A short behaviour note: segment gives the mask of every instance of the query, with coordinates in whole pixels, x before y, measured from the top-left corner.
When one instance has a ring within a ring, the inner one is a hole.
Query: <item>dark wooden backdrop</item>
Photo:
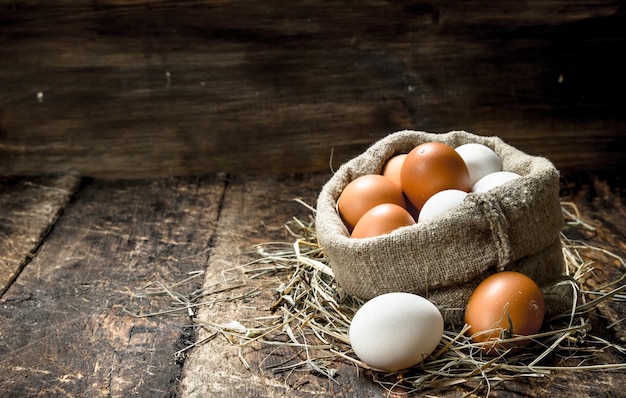
[[[533,1],[339,1],[271,2],[251,0],[231,1],[180,1],[70,0],[54,2],[0,0],[0,174],[33,174],[73,170],[88,176],[119,178],[146,177],[217,172],[241,173],[262,172],[279,173],[329,171],[331,156],[334,167],[352,157],[383,135],[405,128],[438,132],[461,128],[482,135],[497,135],[531,154],[549,156],[561,170],[606,171],[626,166],[626,145],[625,8],[620,0],[567,1],[563,0]]]

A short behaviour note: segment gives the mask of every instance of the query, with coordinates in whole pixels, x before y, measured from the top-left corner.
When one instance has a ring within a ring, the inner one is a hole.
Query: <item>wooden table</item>
[[[146,314],[170,309],[171,297],[134,298],[145,285],[158,281],[183,294],[224,279],[223,272],[255,258],[254,244],[290,238],[281,226],[294,215],[305,220],[310,211],[291,199],[298,197],[311,204],[329,174],[201,176],[143,180],[112,180],[84,179],[71,175],[3,178],[0,199],[4,212],[0,225],[2,233],[2,271],[4,292],[0,305],[0,395],[5,396],[313,396],[324,395],[351,396],[384,396],[384,391],[351,364],[338,363],[337,385],[324,377],[309,375],[289,378],[256,368],[268,353],[265,349],[246,354],[252,368],[246,371],[233,347],[220,337],[197,347],[180,360],[174,355],[199,336],[185,310],[166,315],[137,318],[130,312]],[[626,221],[623,188],[614,188],[607,179],[577,177],[574,185],[564,187],[564,197],[574,200],[585,218],[600,227],[593,241],[623,256]],[[618,396],[626,379],[624,371],[598,372],[557,372],[546,378],[507,382],[493,388],[496,396],[559,395],[567,391],[568,396]],[[270,288],[251,302],[224,303],[203,311],[215,322],[229,322],[250,313],[266,313],[274,291]],[[603,333],[612,341],[623,345],[626,339],[622,322]],[[613,263],[598,263],[597,270],[599,279],[617,268]],[[595,312],[596,325],[602,329],[610,323],[605,313]],[[206,271],[206,275],[174,288],[194,271]],[[626,357],[607,352],[599,356],[610,362],[624,361]],[[458,396],[468,387],[459,386],[437,395]],[[626,316],[623,305],[612,306],[618,320]]]

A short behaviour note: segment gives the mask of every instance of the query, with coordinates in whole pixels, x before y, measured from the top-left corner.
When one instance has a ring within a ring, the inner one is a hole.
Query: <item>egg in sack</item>
[[[366,302],[356,313],[351,323],[349,331],[350,343],[356,355],[364,362],[374,368],[387,371],[394,371],[409,368],[419,363],[435,350],[442,337],[444,329],[443,317],[435,305],[428,300],[418,295],[401,292],[394,292],[380,295]]]

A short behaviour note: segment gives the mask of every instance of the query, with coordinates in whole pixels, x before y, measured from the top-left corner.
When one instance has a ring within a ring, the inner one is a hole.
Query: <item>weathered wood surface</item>
[[[110,183],[86,182],[20,275],[0,300],[0,397],[46,396],[87,397],[172,396],[176,394],[181,365],[173,353],[186,345],[192,336],[188,315],[184,312],[164,317],[138,318],[129,315],[125,310],[147,313],[169,307],[170,299],[137,299],[132,295],[147,283],[158,281],[171,285],[186,278],[189,271],[205,270],[225,184],[217,177],[204,178]],[[201,280],[179,288],[192,291],[200,286]]]
[[[44,2],[0,0],[0,174],[23,174],[75,170],[84,175],[116,178],[200,174],[211,172],[328,172],[331,155],[335,166],[361,152],[370,143],[393,131],[406,128],[438,132],[461,128],[482,135],[497,135],[530,154],[549,156],[560,169],[598,171],[626,167],[625,115],[626,63],[621,55],[626,41],[624,3],[618,0],[520,2],[516,1],[367,1],[354,4],[338,1],[317,1],[283,4],[253,1],[179,1],[69,0],[52,5]]]
[[[121,181],[86,180],[15,282],[0,299],[0,396],[135,396],[304,397],[333,395],[342,396],[386,396],[383,390],[352,365],[338,364],[337,385],[326,378],[307,374],[275,375],[259,367],[262,361],[277,361],[264,346],[244,353],[252,368],[247,371],[238,359],[236,349],[220,336],[190,351],[183,365],[174,355],[194,338],[190,320],[185,311],[163,316],[136,318],[124,310],[146,313],[168,309],[172,300],[167,297],[137,298],[132,295],[149,282],[160,281],[170,286],[184,279],[190,271],[207,270],[204,285],[215,291],[221,287],[212,284],[238,274],[229,270],[256,257],[253,244],[291,238],[281,226],[294,215],[306,220],[308,210],[291,200],[297,196],[312,204],[320,187],[329,176],[325,174],[279,176],[233,176],[227,180],[214,175],[208,177]],[[598,178],[580,181],[576,175],[570,186],[566,177],[563,189],[564,197],[575,202],[589,222],[598,226],[596,234],[579,236],[625,256],[626,213],[623,186],[612,187]],[[557,372],[546,378],[503,383],[493,387],[493,395],[504,397],[564,396],[621,396],[626,373],[619,372]],[[198,317],[218,322],[265,314],[278,280],[270,280],[262,293],[247,301],[217,301],[214,306],[200,307]],[[608,324],[626,317],[624,305],[617,304],[594,314],[594,328],[609,340],[624,344],[624,329],[622,323],[606,330]],[[598,255],[594,279],[599,283],[619,268],[610,260]],[[448,391],[434,393],[439,396],[456,397],[472,389],[458,386]],[[626,361],[625,357],[600,352],[596,361]],[[185,293],[199,288],[202,282],[198,279],[177,289]],[[239,289],[213,294],[206,299],[237,296]]]
[[[284,223],[294,216],[306,221],[310,212],[303,206],[292,201],[297,196],[311,204],[327,176],[316,176],[302,181],[267,178],[236,177],[229,185],[225,198],[214,246],[205,281],[206,286],[214,286],[219,283],[237,284],[240,280],[247,284],[243,291],[229,292],[217,297],[220,303],[212,309],[200,308],[197,315],[200,323],[208,321],[219,324],[271,314],[268,310],[275,299],[274,292],[279,283],[277,279],[258,295],[244,303],[239,300],[221,302],[229,296],[236,296],[255,289],[262,283],[268,282],[251,283],[241,276],[237,266],[257,258],[253,247],[255,243],[293,240],[284,228]],[[340,396],[372,396],[371,388],[365,379],[349,377],[356,370],[352,367],[342,380],[349,381],[338,385],[323,377],[304,377],[295,375],[287,381],[280,376],[276,377],[261,370],[263,364],[274,363],[281,358],[291,355],[289,350],[282,351],[275,357],[266,358],[269,351],[258,347],[245,350],[245,359],[250,362],[251,369],[247,370],[239,359],[237,349],[219,335],[216,339],[193,350],[186,362],[181,387],[181,397],[242,397],[247,396],[270,397],[306,397],[319,395]],[[211,329],[198,333],[198,341],[211,334]],[[302,382],[302,387],[292,387]]]
[[[622,175],[617,175],[604,180],[588,176],[584,178],[578,177],[578,181],[564,182],[561,196],[564,201],[572,201],[589,224],[596,227],[595,231],[582,234],[580,229],[572,228],[564,229],[570,239],[580,239],[590,245],[605,249],[620,256],[624,260],[626,252],[626,188]],[[591,289],[602,285],[608,280],[616,280],[621,276],[619,263],[617,259],[603,254],[599,251],[586,251],[584,254],[589,261],[593,261],[595,270],[585,281]],[[626,344],[626,307],[622,299],[619,303],[611,302],[598,308],[602,316],[610,327],[613,339],[623,345]]]
[[[28,263],[38,248],[40,243],[69,201],[71,197],[78,187],[80,176],[73,174],[68,175],[44,176],[28,178],[8,177],[0,178],[0,297],[5,292],[21,271]]]

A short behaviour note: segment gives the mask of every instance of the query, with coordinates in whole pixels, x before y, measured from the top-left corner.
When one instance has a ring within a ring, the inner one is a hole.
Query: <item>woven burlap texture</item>
[[[340,288],[352,295],[367,300],[384,293],[401,291],[417,294],[429,299],[439,307],[447,323],[460,323],[463,319],[464,310],[472,290],[486,277],[498,271],[513,270],[523,272],[545,288],[563,275],[564,265],[559,234],[564,223],[559,196],[559,174],[551,162],[544,158],[526,154],[496,137],[479,136],[463,131],[454,131],[440,134],[406,130],[391,134],[375,143],[363,153],[340,167],[323,187],[317,201],[316,226],[319,241],[326,252]],[[408,152],[416,146],[426,142],[440,142],[456,147],[466,143],[481,143],[493,149],[503,161],[503,170],[518,173],[523,177],[481,194],[470,193],[460,205],[434,220],[401,228],[389,234],[367,239],[352,239],[336,210],[336,202],[343,189],[349,182],[362,175],[380,173],[385,162],[394,155]],[[557,305],[548,304],[548,311]]]

